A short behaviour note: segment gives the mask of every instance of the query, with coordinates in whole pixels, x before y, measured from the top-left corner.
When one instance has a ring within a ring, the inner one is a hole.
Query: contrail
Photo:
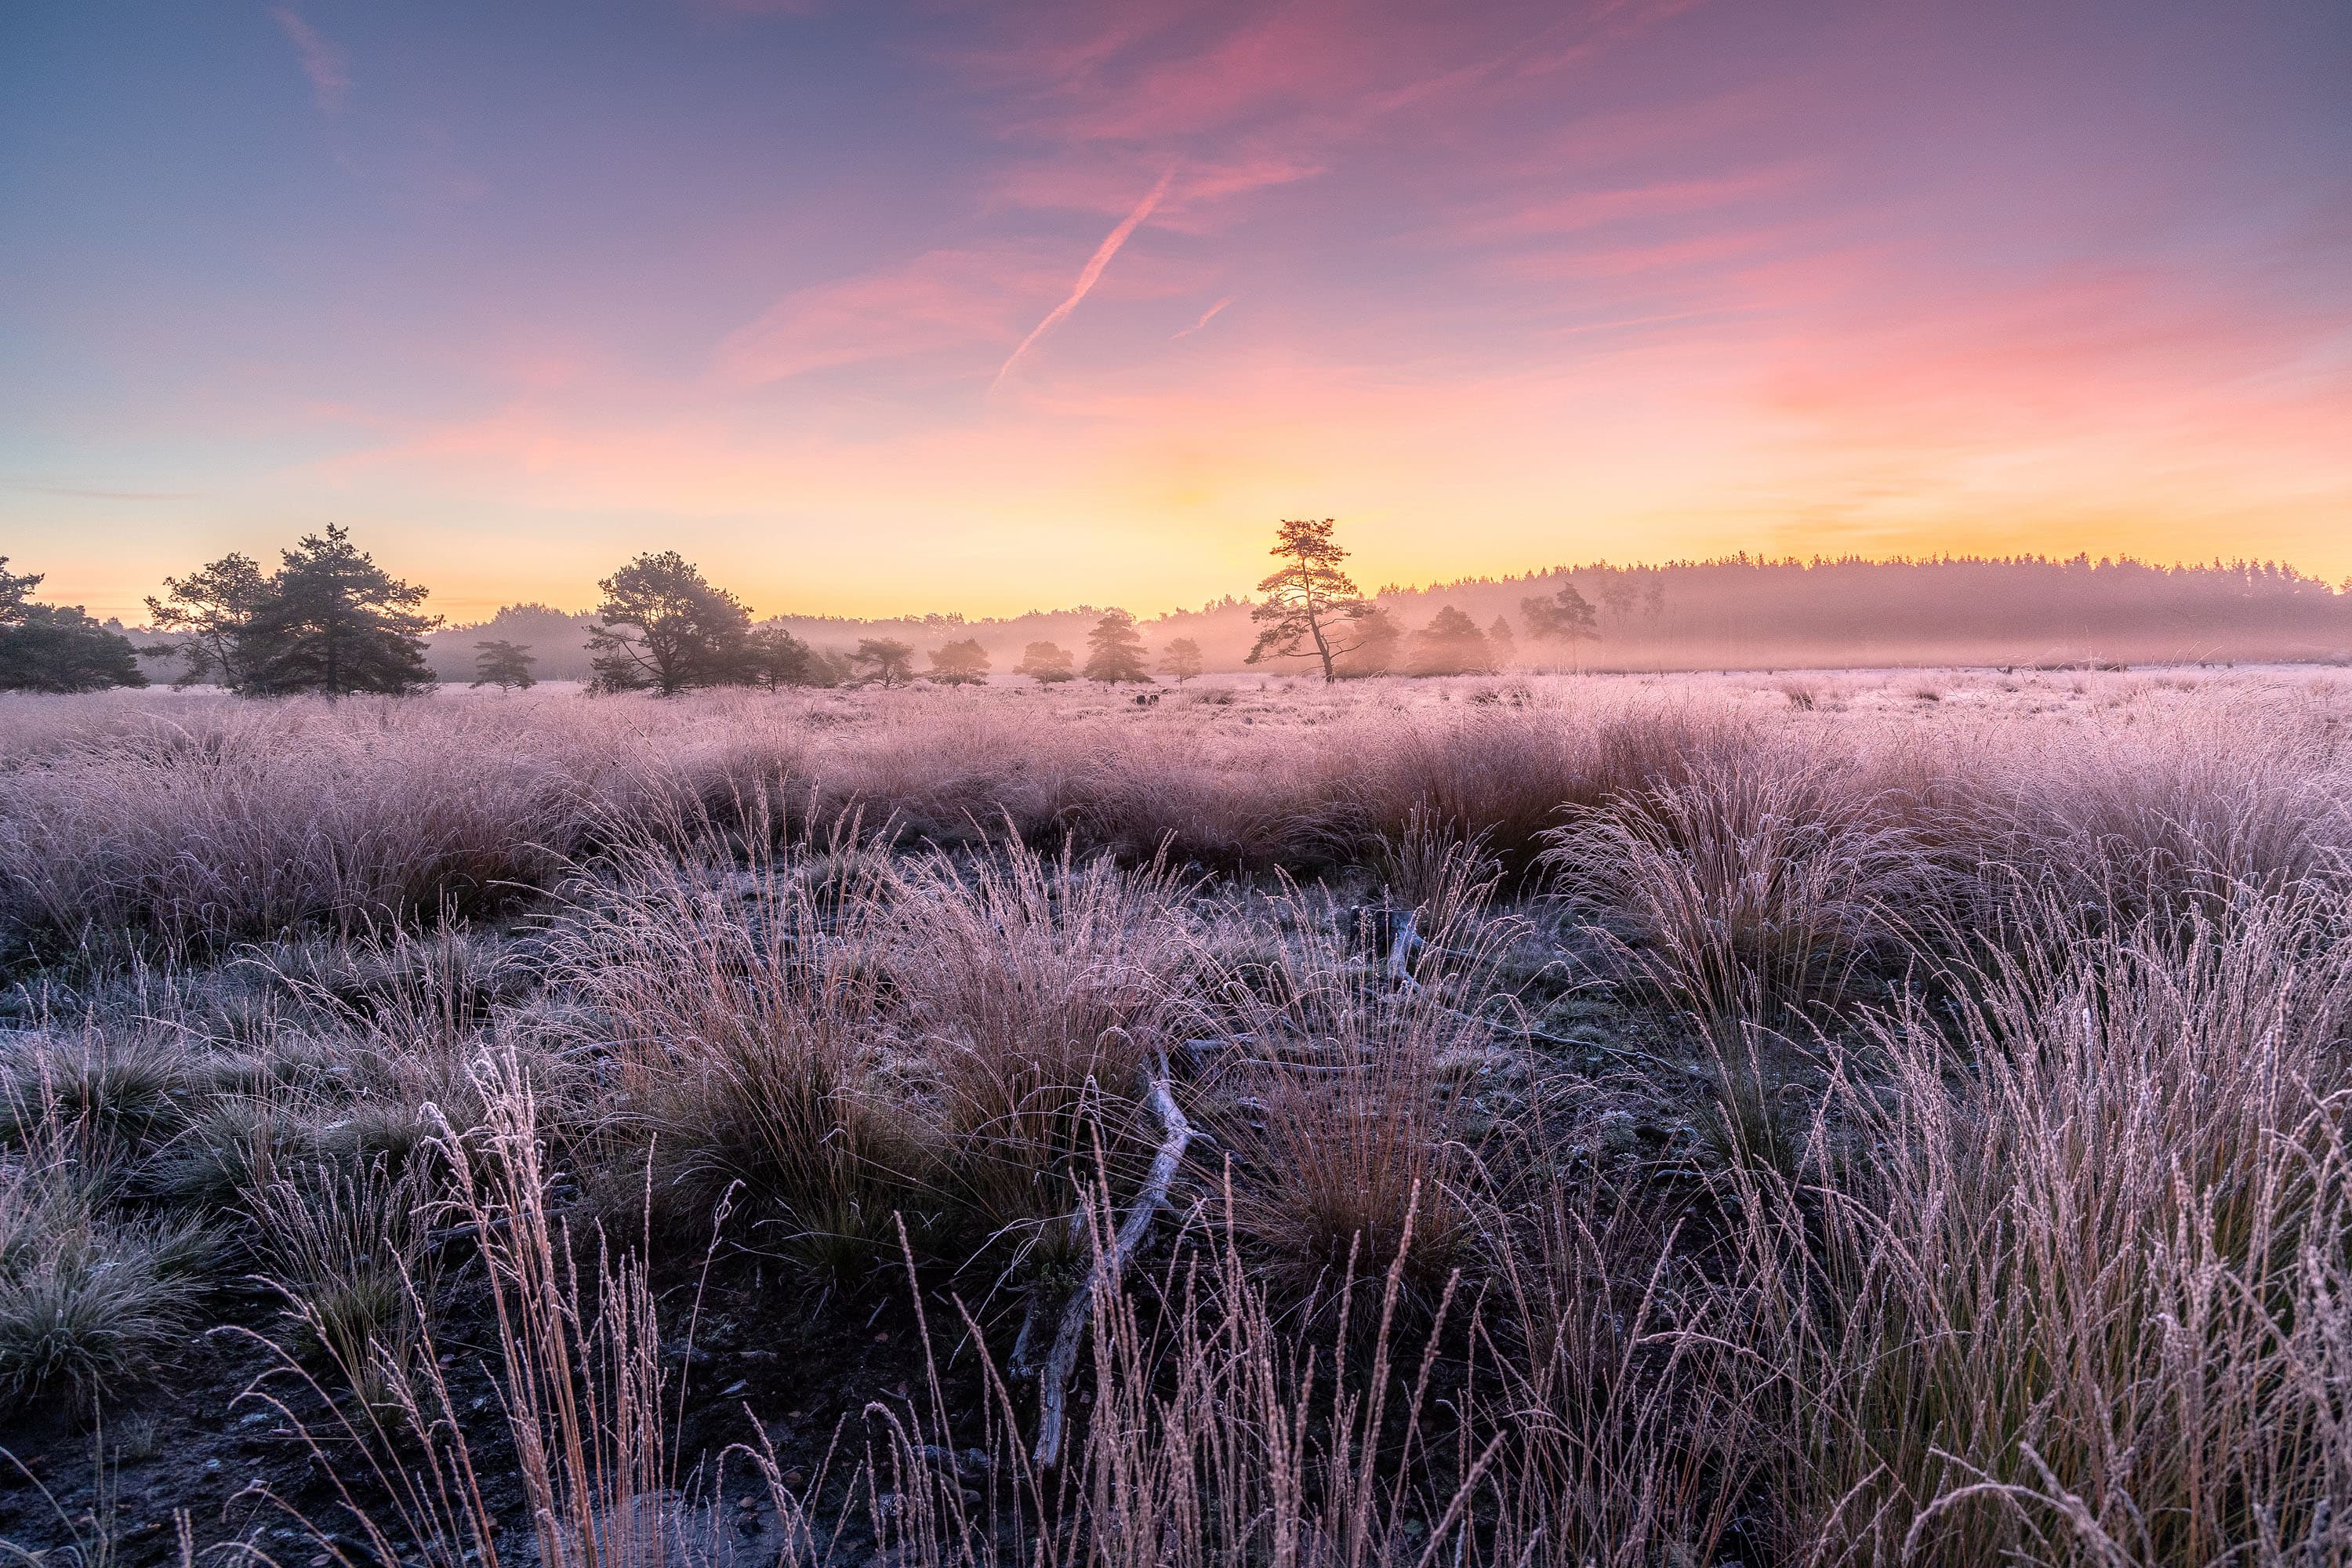
[[[1209,321],[1232,303],[1235,297],[1230,295],[1221,299],[1207,309],[1195,323],[1171,335],[1171,342],[1196,332],[1205,326]]]
[[[1110,232],[1084,268],[1071,293],[1034,328],[1004,362],[992,384],[992,391],[1037,341],[1069,315],[1092,289],[1109,262],[1137,226],[1152,212],[1166,193],[1176,169],[1172,163],[1137,207]]]

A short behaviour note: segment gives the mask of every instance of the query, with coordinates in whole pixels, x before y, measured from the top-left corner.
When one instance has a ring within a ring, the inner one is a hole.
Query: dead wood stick
[[[1257,1037],[1255,1033],[1244,1033],[1211,1038],[1192,1038],[1181,1042],[1183,1048],[1198,1063],[1223,1051],[1255,1043]]]
[[[1415,949],[1424,944],[1417,931],[1418,910],[1405,910],[1396,923],[1386,961],[1385,970],[1387,978],[1401,989],[1416,990],[1420,987],[1410,973],[1410,960]]]
[[[1006,1368],[1007,1376],[1013,1381],[1024,1381],[1036,1374],[1034,1341],[1036,1329],[1044,1315],[1044,1299],[1040,1287],[1033,1284],[1028,1290],[1023,1319]]]
[[[1163,1064],[1160,1076],[1153,1080],[1148,1100],[1161,1121],[1165,1132],[1148,1177],[1118,1228],[1108,1258],[1100,1256],[1064,1307],[1056,1337],[1043,1371],[1034,1463],[1039,1470],[1053,1469],[1059,1461],[1066,1406],[1066,1386],[1090,1320],[1094,1294],[1106,1284],[1113,1284],[1140,1243],[1157,1212],[1166,1205],[1169,1191],[1194,1130],[1174,1101]]]

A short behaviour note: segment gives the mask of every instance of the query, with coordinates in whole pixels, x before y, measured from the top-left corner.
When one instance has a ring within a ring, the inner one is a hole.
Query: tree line
[[[992,657],[976,637],[952,639],[925,654],[926,667],[918,671],[916,645],[889,637],[862,637],[851,650],[820,651],[779,626],[755,626],[740,598],[714,585],[676,551],[640,556],[598,585],[604,596],[587,637],[595,689],[607,691],[648,690],[663,695],[725,686],[877,686],[887,690],[922,678],[939,685],[985,685],[992,668]],[[1152,681],[1146,647],[1131,613],[1112,608],[1088,632],[1086,661],[1051,641],[1032,641],[1012,671],[1050,684],[1078,678],[1110,684]],[[1160,652],[1160,668],[1181,682],[1201,673],[1203,659],[1196,642],[1178,637]]]
[[[443,621],[422,611],[428,589],[394,578],[358,548],[340,524],[283,551],[274,572],[236,552],[166,584],[145,602],[152,627],[165,638],[141,650],[79,608],[32,602],[40,576],[10,574],[0,557],[0,689],[73,692],[147,683],[140,658],[178,662],[174,685],[215,684],[247,696],[409,694],[434,684],[423,637]],[[668,695],[713,688],[870,685],[890,689],[921,679],[953,687],[987,683],[992,657],[975,637],[950,640],[929,651],[919,673],[916,646],[890,637],[862,637],[852,650],[821,651],[779,625],[755,625],[747,605],[673,550],[641,554],[599,583],[601,598],[586,633],[594,690]],[[1346,557],[1327,519],[1282,521],[1272,552],[1282,564],[1258,585],[1265,598],[1250,612],[1262,629],[1246,661],[1314,657],[1325,679],[1396,672],[1454,674],[1499,669],[1515,661],[1517,637],[1504,616],[1484,628],[1450,605],[1409,637],[1393,616],[1364,596],[1339,563]],[[1154,682],[1151,657],[1129,611],[1108,609],[1087,633],[1084,658],[1049,640],[1030,641],[1011,673],[1049,685],[1083,679],[1108,685]],[[1522,603],[1529,637],[1575,645],[1599,636],[1593,608],[1572,584]],[[531,648],[509,638],[478,641],[474,685],[521,689],[536,683]],[[1181,685],[1203,672],[1204,655],[1194,638],[1174,637],[1157,654],[1156,669]]]
[[[1727,559],[1641,567],[1588,566],[1365,595],[1348,574],[1331,519],[1281,521],[1256,601],[1226,598],[1161,626],[1211,636],[1229,615],[1255,632],[1245,662],[1299,660],[1328,680],[1390,674],[1442,675],[1495,672],[1523,663],[1583,665],[1597,643],[1614,664],[1706,652],[1706,663],[1834,661],[1842,656],[2041,658],[2038,647],[2078,646],[2146,658],[2345,656],[2352,595],[2273,562],[2162,567],[2125,560],[1949,557],[1916,561]],[[434,682],[424,637],[443,623],[422,609],[427,591],[390,576],[333,524],[283,552],[275,570],[235,552],[177,579],[146,603],[155,643],[141,648],[79,607],[37,601],[41,576],[11,573],[0,557],[0,690],[80,691],[147,683],[142,659],[176,663],[175,684],[212,683],[246,695],[410,693]],[[598,584],[601,599],[586,624],[540,605],[509,634],[475,642],[474,685],[531,686],[542,624],[583,638],[595,689],[665,694],[719,687],[977,685],[991,679],[993,658],[962,616],[940,615],[904,624],[908,637],[943,639],[927,651],[901,636],[862,636],[852,647],[819,649],[779,622],[755,625],[747,607],[674,551],[640,555]],[[1128,611],[1090,609],[1081,648],[1031,637],[1009,672],[1041,683],[1188,681],[1206,662],[1195,636],[1175,636],[1154,651]],[[1402,618],[1417,605],[1430,617],[1416,628]]]
[[[1349,552],[1335,542],[1333,519],[1281,521],[1271,552],[1279,566],[1256,585],[1264,598],[1250,613],[1260,630],[1244,662],[1255,665],[1270,658],[1312,658],[1325,680],[1396,673],[1447,675],[1495,672],[1517,663],[1517,637],[1507,617],[1499,615],[1484,629],[1457,606],[1442,605],[1427,625],[1409,636],[1394,613],[1362,594],[1340,564]],[[1521,599],[1522,620],[1532,640],[1563,645],[1574,656],[1601,635],[1596,608],[1571,582],[1563,582],[1555,593]],[[1663,605],[1663,593],[1652,585],[1648,613],[1654,616]]]
[[[8,573],[0,557],[0,689],[75,692],[149,683],[138,662],[142,657],[181,660],[180,685],[213,681],[247,695],[413,691],[431,682],[420,635],[441,623],[417,610],[428,591],[392,578],[352,543],[344,529],[333,525],[283,552],[278,570],[266,574],[250,557],[233,553],[183,579],[166,579],[166,595],[146,599],[152,624],[171,637],[142,649],[77,608],[34,603],[29,596],[43,578]]]
[[[435,684],[423,637],[443,622],[421,610],[429,590],[393,577],[332,524],[284,551],[275,572],[234,552],[182,577],[165,578],[164,594],[145,599],[152,628],[164,637],[142,648],[76,607],[34,602],[41,575],[13,574],[0,556],[0,690],[77,692],[149,684],[139,659],[177,661],[175,687],[211,683],[246,696],[410,694]],[[641,554],[598,584],[602,597],[586,633],[594,690],[671,695],[710,688],[872,685],[892,689],[920,678],[949,686],[985,684],[992,659],[976,638],[955,639],[929,651],[919,673],[915,645],[889,637],[863,637],[852,650],[820,651],[779,625],[755,625],[747,606],[674,551]],[[1014,672],[1043,681],[1152,682],[1145,644],[1131,613],[1113,608],[1088,632],[1086,661],[1049,641],[1030,642]],[[510,638],[478,641],[474,685],[521,689],[535,684],[533,651]],[[1202,672],[1198,643],[1180,637],[1160,652],[1158,668],[1181,683]]]
[[[30,596],[44,579],[42,575],[10,573],[7,557],[0,556],[0,690],[76,692],[147,684],[130,642],[88,616],[82,608],[34,602]]]

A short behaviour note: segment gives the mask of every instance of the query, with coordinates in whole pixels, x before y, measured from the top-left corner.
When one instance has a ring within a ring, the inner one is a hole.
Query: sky
[[[588,606],[597,580],[640,551],[677,548],[762,613],[1000,615],[1085,602],[1153,613],[1251,588],[1277,518],[1335,516],[1366,588],[1604,559],[1964,552],[2284,559],[2335,580],[2352,575],[2352,8],[2338,0],[1484,0],[1474,5],[1374,0],[650,0],[630,4],[77,3],[0,7],[0,549],[52,599],[131,618],[163,579],[236,549],[262,558],[331,520],[457,619],[520,600]]]

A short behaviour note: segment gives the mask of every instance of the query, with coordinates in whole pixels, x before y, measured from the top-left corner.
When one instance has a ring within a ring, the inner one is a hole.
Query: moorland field
[[[2352,1540],[2352,677],[2333,668],[1297,680],[1212,676],[1149,702],[1095,688],[257,700],[156,690],[0,700],[0,1534],[54,1563],[501,1563],[1273,1564],[2347,1564]]]

